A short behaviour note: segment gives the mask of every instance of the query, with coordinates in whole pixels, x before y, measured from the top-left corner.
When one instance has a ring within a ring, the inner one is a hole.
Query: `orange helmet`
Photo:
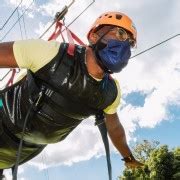
[[[111,25],[121,27],[128,31],[132,34],[134,40],[136,41],[137,37],[137,32],[134,24],[130,18],[124,14],[119,12],[107,12],[103,14],[98,18],[97,18],[95,22],[92,26],[90,30],[87,35],[88,40],[89,38],[90,33],[94,31],[99,27],[102,25]]]

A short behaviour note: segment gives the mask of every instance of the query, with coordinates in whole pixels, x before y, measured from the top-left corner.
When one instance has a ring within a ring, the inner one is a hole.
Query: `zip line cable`
[[[170,40],[175,38],[180,35],[180,34],[177,34],[169,38],[154,45],[144,50],[139,53],[138,53],[130,58],[131,59],[145,53],[146,52],[150,50],[155,48],[155,47],[159,46],[164,43]]]
[[[69,5],[64,7],[60,13],[57,13],[54,21],[45,31],[39,38],[42,38],[50,29],[57,21],[62,20],[64,16],[68,11],[68,10],[70,7],[75,1],[76,0],[73,0]],[[95,3],[95,0],[93,0],[79,15],[73,19],[74,20],[70,22],[66,27],[68,27],[74,23],[88,8],[94,3]],[[62,30],[62,33],[64,30],[66,29]]]
[[[23,39],[22,29],[20,19],[19,20],[20,14],[19,13],[19,9],[17,9],[17,13],[19,26],[21,35],[21,39]]]
[[[56,13],[55,18],[53,22],[42,34],[39,38],[40,39],[47,33],[56,22],[62,20],[67,12],[68,12],[68,9],[74,4],[75,0],[72,0],[72,1],[68,6],[64,6],[64,7],[60,12]]]
[[[94,3],[95,3],[95,0],[93,0],[83,11],[70,22],[67,26],[65,26],[67,27],[60,32],[64,32],[66,29],[68,27],[74,23],[87,9]]]
[[[49,173],[48,168],[47,168],[45,163],[46,157],[46,155],[45,150],[44,150],[41,155],[42,159],[43,167],[44,165],[46,179],[49,180]]]
[[[12,17],[13,15],[22,3],[24,1],[22,0],[21,1],[18,5],[10,15],[0,29],[0,31],[3,30],[6,25]]]
[[[68,24],[67,27],[68,27],[76,21],[88,8],[94,3],[95,3],[95,0],[93,0],[80,14],[76,17],[75,17],[73,21]],[[63,31],[64,31],[64,30],[63,29]]]
[[[23,38],[22,25],[20,20],[19,19],[19,24],[21,35],[21,39],[25,39]],[[20,6],[22,10],[22,3],[17,10],[18,18],[20,17]],[[24,30],[25,33],[25,26],[23,26]],[[24,15],[22,19],[24,20]],[[21,22],[24,23],[24,22],[25,21]],[[16,0],[16,1],[17,1],[18,0]],[[23,23],[23,25],[24,25],[24,24]]]
[[[26,27],[25,21],[25,17],[24,16],[22,17],[24,30],[25,35],[25,39],[28,39]]]
[[[4,77],[0,79],[0,81],[2,81],[7,77],[11,70],[10,70],[3,76]]]
[[[33,0],[30,5],[26,8],[22,14],[17,20],[11,27],[7,32],[0,40],[1,43],[10,32],[18,22],[30,8],[34,2],[34,0]]]

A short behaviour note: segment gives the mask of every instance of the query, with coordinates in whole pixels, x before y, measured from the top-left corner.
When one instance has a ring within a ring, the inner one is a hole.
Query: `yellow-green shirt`
[[[20,68],[25,68],[29,69],[34,73],[51,61],[57,54],[59,49],[60,43],[56,41],[45,41],[40,39],[34,40],[30,40],[18,41],[14,42],[13,49],[14,55],[17,63]],[[118,92],[118,94],[114,102],[103,111],[107,114],[114,114],[117,110],[117,108],[120,102],[120,89],[119,84],[117,80],[115,80],[117,86]]]

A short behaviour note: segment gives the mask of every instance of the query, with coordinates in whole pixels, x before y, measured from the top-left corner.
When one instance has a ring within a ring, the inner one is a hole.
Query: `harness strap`
[[[112,170],[111,163],[110,154],[109,143],[107,135],[107,130],[104,119],[104,114],[102,110],[101,113],[100,111],[97,115],[96,113],[96,117],[95,121],[96,119],[95,125],[97,125],[101,134],[103,142],[105,147],[106,155],[107,164],[108,170],[109,180],[112,180]]]
[[[12,74],[6,85],[6,87],[7,87],[13,84],[13,81],[16,73],[16,69],[12,69]]]
[[[2,179],[6,176],[3,175],[3,169],[0,169],[0,180],[4,180]]]
[[[39,108],[39,103],[40,103],[42,98],[43,98],[44,93],[44,89],[41,89],[37,97],[32,101],[32,100],[31,98],[32,103],[31,101],[31,106],[30,106],[25,118],[25,121],[24,122],[22,131],[19,145],[16,159],[16,162],[13,168],[13,180],[17,180],[17,175],[19,163],[22,150],[24,138],[24,134],[25,134],[27,123],[30,117],[32,117],[37,110],[38,106]],[[28,76],[29,80],[31,84],[27,84],[30,86],[30,85],[34,86],[29,89],[36,88],[34,83],[33,85],[32,83],[34,82],[32,78],[32,76]]]
[[[67,36],[69,43],[69,45],[67,51],[69,55],[74,56],[75,45],[74,41],[75,41],[79,44],[85,46],[87,46],[83,43],[84,42],[79,39],[81,38],[79,38],[66,26],[65,25],[65,24],[59,21],[57,21],[56,24],[55,29],[53,33],[48,40],[49,41],[55,39],[57,39],[60,34],[62,38],[65,43],[65,39],[62,32],[62,27],[66,27],[65,28],[67,35]]]
[[[33,105],[34,104],[32,104],[27,113],[25,119],[23,126],[23,129],[19,145],[17,155],[15,164],[13,168],[13,180],[17,180],[17,175],[19,163],[22,150],[24,135],[28,119],[29,119],[29,116],[31,112]]]
[[[61,32],[63,24],[61,22],[57,21],[56,24],[54,32],[52,34],[48,39],[48,41],[52,40],[57,39],[57,37],[61,34],[63,34]],[[64,38],[63,36],[63,40],[64,42]]]
[[[81,45],[86,46],[86,44],[82,41],[81,40],[81,39],[77,37],[79,36],[76,36],[73,32],[69,30],[73,39]]]

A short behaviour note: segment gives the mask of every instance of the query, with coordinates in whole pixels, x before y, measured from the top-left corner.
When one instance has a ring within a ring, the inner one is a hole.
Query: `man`
[[[133,156],[127,144],[124,129],[120,122],[116,111],[120,98],[120,92],[118,82],[112,78],[109,74],[119,72],[126,66],[131,54],[131,50],[136,44],[136,30],[131,19],[124,14],[117,12],[108,12],[103,14],[97,19],[88,33],[87,37],[90,43],[89,47],[75,46],[74,55],[68,54],[69,44],[64,43],[60,44],[56,41],[30,40],[2,43],[0,45],[0,67],[24,68],[28,68],[28,75],[24,77],[12,86],[1,92],[2,104],[0,120],[0,169],[10,168],[14,166],[16,159],[16,154],[19,144],[25,119],[29,118],[23,136],[24,141],[20,161],[22,163],[30,159],[42,151],[46,144],[58,142],[62,140],[84,119],[92,115],[96,115],[103,111],[105,116],[105,123],[110,137],[113,143],[122,156],[127,166],[132,167],[137,167],[142,165]]]

